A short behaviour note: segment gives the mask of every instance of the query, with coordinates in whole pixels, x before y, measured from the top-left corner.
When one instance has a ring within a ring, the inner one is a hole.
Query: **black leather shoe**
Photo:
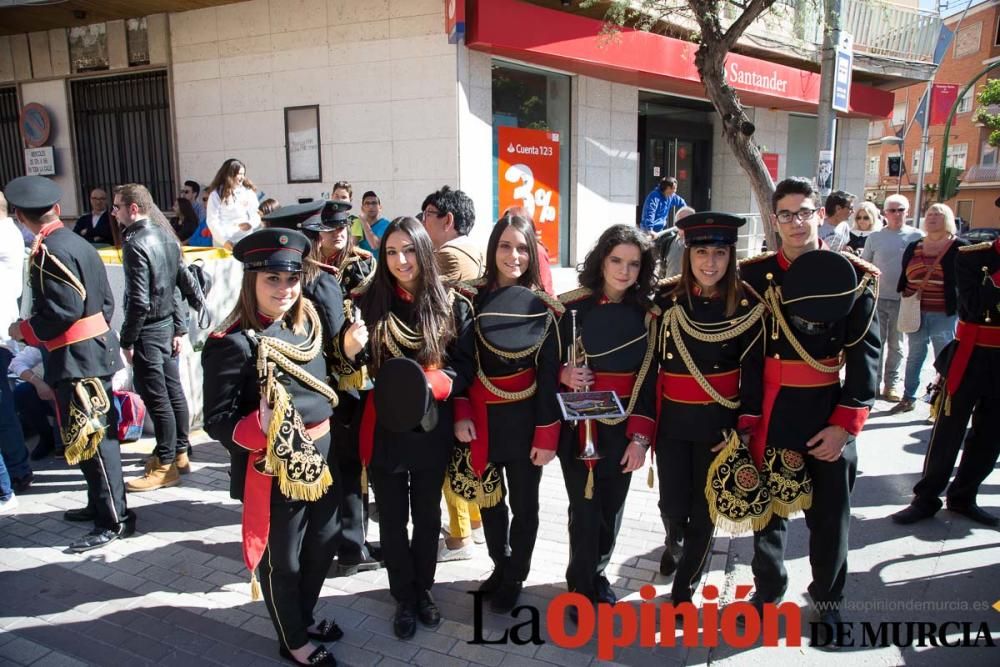
[[[967,505],[960,505],[948,503],[947,509],[952,512],[965,516],[973,521],[986,526],[993,527],[1000,525],[1000,518],[984,510],[974,503]]]
[[[72,522],[93,522],[96,517],[96,513],[92,508],[84,507],[85,508],[71,509],[64,512],[63,517],[64,520]]]
[[[343,637],[344,633],[334,621],[325,618],[317,627],[315,631],[307,629],[307,635],[310,639],[314,639],[326,643],[332,643],[337,641]]]
[[[838,625],[842,620],[839,610],[834,609],[821,612],[817,626],[816,639],[818,640],[815,646],[823,650],[830,651],[835,651],[840,650],[843,646],[837,631]]]
[[[54,444],[51,442],[42,442],[40,441],[33,449],[30,455],[30,460],[35,461],[43,460],[51,454],[54,449]]]
[[[351,562],[342,562],[338,561],[337,570],[337,575],[341,577],[353,576],[359,572],[371,571],[379,569],[383,567],[383,563],[369,555],[368,557],[362,560]]]
[[[604,575],[600,575],[594,578],[595,596],[598,603],[605,603],[613,605],[617,603],[618,599],[610,584],[609,580]]]
[[[127,510],[125,520],[118,524],[117,532],[119,538],[128,538],[135,534],[136,526],[136,516],[134,512],[130,510]]]
[[[494,570],[490,576],[480,584],[478,590],[489,595],[496,593],[500,588],[503,582],[503,565],[496,565]]]
[[[917,505],[911,504],[902,510],[891,515],[891,520],[897,524],[906,525],[912,524],[925,519],[928,519],[934,516],[935,512]]]
[[[659,571],[663,576],[670,576],[675,572],[677,564],[670,546],[665,546],[663,553],[660,560]]]
[[[398,639],[408,639],[414,637],[416,630],[416,607],[415,603],[399,602],[397,605],[393,621],[393,630]]]
[[[279,655],[283,658],[290,661],[295,664],[315,666],[336,667],[337,663],[336,659],[332,656],[324,646],[318,647],[309,657],[306,663],[298,661],[284,645],[279,646]]]
[[[759,618],[763,618],[764,611],[763,609],[765,604],[771,603],[776,604],[780,603],[782,599],[780,596],[772,599],[766,599],[763,595],[756,591],[755,591],[747,601],[753,606],[757,613]],[[738,627],[743,628],[745,625],[745,616],[741,614],[736,617],[736,623]]]
[[[517,604],[522,587],[522,583],[518,582],[504,582],[496,592],[492,596],[490,600],[490,610],[495,613],[502,614],[509,613]]]
[[[80,539],[74,542],[69,545],[69,550],[76,553],[80,553],[95,549],[100,548],[120,538],[119,533],[115,530],[95,528],[95,529]]]
[[[426,627],[433,629],[438,627],[441,623],[442,618],[439,610],[430,592],[425,590],[419,597],[417,605],[417,612],[420,623]]]

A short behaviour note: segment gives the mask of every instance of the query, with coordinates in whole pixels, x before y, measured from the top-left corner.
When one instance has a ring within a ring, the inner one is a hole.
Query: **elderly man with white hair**
[[[921,238],[924,234],[915,228],[905,224],[909,203],[905,196],[896,193],[886,198],[883,209],[886,223],[882,229],[869,235],[861,257],[875,264],[881,270],[877,307],[883,351],[882,356],[882,398],[897,403],[902,397],[898,385],[900,368],[903,357],[902,348],[903,337],[897,326],[900,302],[900,296],[896,288],[902,269],[902,258],[905,250],[910,243]]]

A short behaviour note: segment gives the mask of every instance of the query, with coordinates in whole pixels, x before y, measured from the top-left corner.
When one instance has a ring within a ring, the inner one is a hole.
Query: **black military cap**
[[[746,223],[745,219],[728,213],[707,211],[692,214],[676,222],[675,226],[684,231],[684,242],[686,246],[707,245],[735,245],[737,241],[738,228]]]
[[[531,348],[537,344],[543,336],[548,318],[548,309],[545,303],[530,290],[520,286],[511,286],[492,291],[482,300],[476,322],[477,335],[481,336],[490,345],[505,352],[517,353]]]
[[[401,433],[417,430],[427,432],[431,431],[437,426],[437,407],[429,384],[421,366],[413,360],[405,357],[397,357],[385,361],[379,369],[374,388],[374,397],[378,424],[390,432]]]
[[[582,338],[584,349],[587,355],[587,365],[594,370],[606,372],[622,372],[631,371],[640,366],[646,351],[646,330],[643,312],[638,308],[621,303],[610,303],[590,310],[582,320],[578,320],[578,333]],[[572,317],[569,313],[563,317]]]
[[[60,201],[62,195],[61,188],[50,179],[39,176],[22,176],[9,181],[4,191],[5,198],[16,208],[38,215],[45,213]]]
[[[858,284],[856,271],[851,262],[836,252],[825,250],[816,250],[805,253],[794,260],[785,275],[782,287],[782,303],[789,315],[793,325],[803,333],[822,333],[826,326],[846,317],[854,304]]]
[[[283,206],[263,216],[262,220],[268,228],[306,229],[308,224],[314,220],[318,223],[326,202],[321,201]]]
[[[351,224],[349,212],[353,206],[348,202],[330,200],[325,201],[320,220],[310,220],[309,225],[303,224],[303,228],[312,231],[333,231],[339,227]]]
[[[264,228],[256,231],[240,240],[233,249],[234,258],[243,263],[245,271],[276,271],[299,272],[303,271],[303,258],[308,255],[311,247],[311,241],[302,233],[291,229],[279,228]]]

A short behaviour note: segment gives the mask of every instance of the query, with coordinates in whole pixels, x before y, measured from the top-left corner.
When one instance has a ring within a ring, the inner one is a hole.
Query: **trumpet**
[[[577,319],[577,311],[573,308],[570,312],[571,318],[571,340],[567,355],[571,368],[578,368],[580,360],[585,360],[586,356],[582,348],[582,339],[578,336]],[[591,419],[584,419],[585,439],[583,451],[578,454],[577,459],[584,461],[593,461],[602,458],[596,449],[592,430],[593,426]],[[585,387],[583,391],[587,391],[590,387]]]

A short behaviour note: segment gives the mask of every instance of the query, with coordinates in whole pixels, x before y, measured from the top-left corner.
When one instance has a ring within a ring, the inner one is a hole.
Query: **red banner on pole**
[[[945,124],[950,113],[957,100],[959,91],[959,85],[955,84],[933,84],[931,96],[930,125],[941,125]]]
[[[761,156],[767,170],[773,182],[778,183],[778,178],[779,156],[777,153],[762,153]]]
[[[498,128],[498,171],[497,176],[499,213],[512,206],[522,206],[530,213],[537,231],[551,258],[557,260],[559,256],[559,134],[550,131],[502,126]]]

